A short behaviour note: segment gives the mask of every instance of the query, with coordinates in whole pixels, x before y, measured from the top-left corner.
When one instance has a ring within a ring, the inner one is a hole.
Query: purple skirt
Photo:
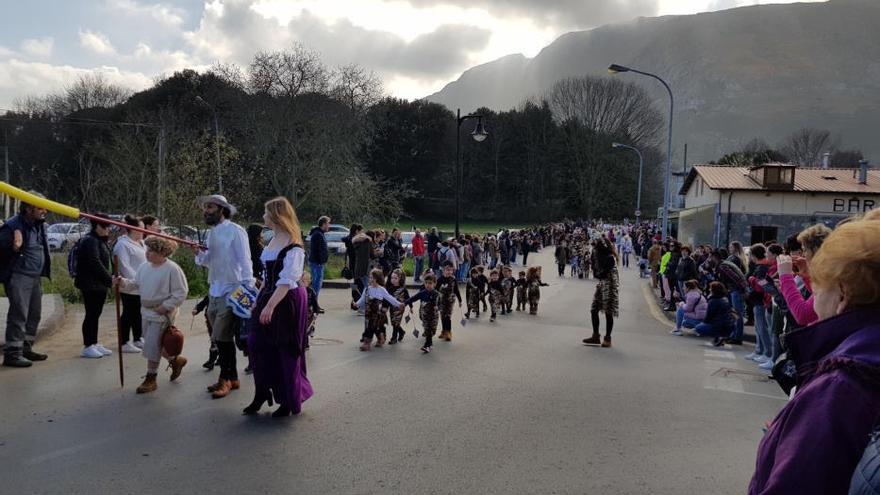
[[[302,403],[312,396],[313,390],[307,377],[305,351],[307,340],[308,301],[306,289],[301,287],[289,291],[286,297],[278,304],[269,325],[259,324],[259,316],[271,295],[271,291],[260,297],[249,321],[248,350],[254,372],[253,374],[257,396],[269,394],[281,405],[289,407],[294,414],[300,413]]]

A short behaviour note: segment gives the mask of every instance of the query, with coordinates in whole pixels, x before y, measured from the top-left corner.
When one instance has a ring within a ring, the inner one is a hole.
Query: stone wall
[[[752,244],[752,226],[777,227],[777,233],[776,239],[781,241],[791,234],[795,234],[807,227],[819,223],[823,223],[832,228],[839,222],[848,217],[841,215],[796,215],[772,214],[732,213],[730,221],[729,240],[727,236],[728,228],[728,213],[721,213],[720,238],[721,242],[738,240],[745,245]]]

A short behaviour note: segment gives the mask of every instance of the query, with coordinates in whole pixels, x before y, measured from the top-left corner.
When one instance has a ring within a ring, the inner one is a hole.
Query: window
[[[773,240],[777,240],[778,227],[772,226],[751,226],[751,244],[755,244],[762,243]]]
[[[790,167],[766,166],[764,168],[764,176],[763,187],[777,189],[793,189],[794,183],[794,168]]]

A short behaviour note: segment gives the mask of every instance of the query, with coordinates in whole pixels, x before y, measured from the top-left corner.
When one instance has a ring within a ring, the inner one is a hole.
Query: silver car
[[[90,229],[89,223],[58,223],[49,226],[47,229],[47,242],[50,250],[57,251],[67,249],[72,246],[75,242],[88,233]]]

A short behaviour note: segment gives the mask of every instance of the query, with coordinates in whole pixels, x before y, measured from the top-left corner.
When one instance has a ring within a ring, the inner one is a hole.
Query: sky
[[[16,99],[59,91],[82,74],[101,73],[107,81],[137,90],[149,87],[157,78],[187,67],[203,71],[218,61],[246,66],[256,51],[285,49],[298,42],[319,54],[330,68],[355,63],[373,71],[382,79],[386,93],[403,98],[419,98],[437,91],[468,68],[519,52],[530,58],[562,34],[645,16],[690,14],[764,3],[792,3],[796,0],[208,0],[0,0],[3,22],[0,31],[0,109],[11,109]]]

